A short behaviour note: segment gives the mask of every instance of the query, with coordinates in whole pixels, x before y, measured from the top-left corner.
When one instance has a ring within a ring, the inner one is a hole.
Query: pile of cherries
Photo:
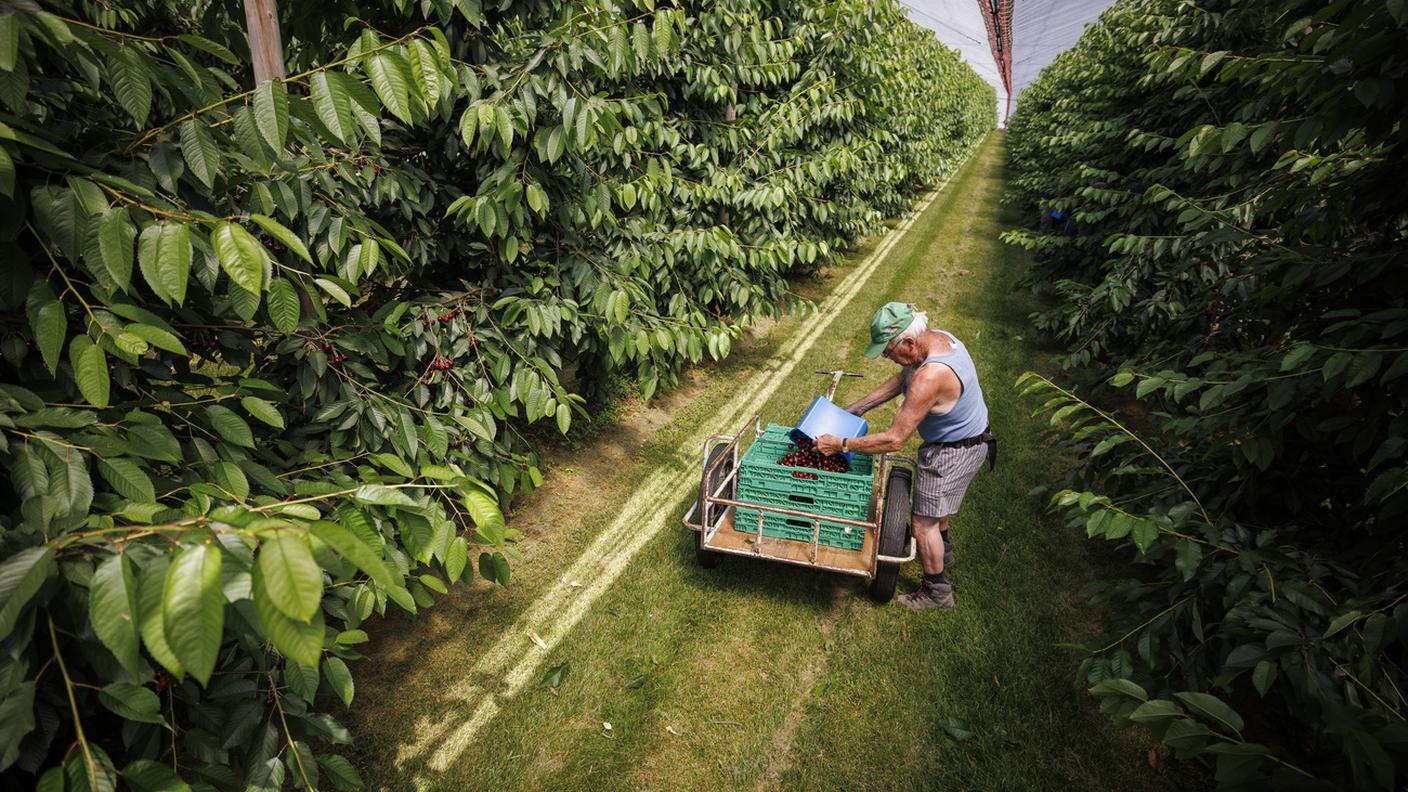
[[[778,460],[779,464],[790,467],[802,467],[837,473],[849,473],[849,463],[845,456],[840,454],[826,455],[816,449],[813,440],[802,436],[796,443],[789,443],[787,454]],[[820,478],[818,474],[797,471],[792,474],[795,478],[816,480]]]

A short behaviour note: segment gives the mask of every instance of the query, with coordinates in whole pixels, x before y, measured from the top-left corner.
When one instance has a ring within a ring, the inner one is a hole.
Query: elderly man
[[[922,440],[912,513],[912,525],[924,572],[923,582],[917,591],[899,598],[910,609],[953,608],[953,590],[945,575],[945,567],[954,561],[948,538],[949,519],[958,509],[968,486],[992,450],[995,459],[995,441],[988,427],[988,414],[973,361],[966,347],[949,332],[929,329],[926,315],[906,303],[889,302],[876,313],[871,325],[871,343],[865,353],[868,358],[883,355],[900,366],[900,371],[871,393],[845,408],[857,416],[904,393],[905,399],[891,426],[883,432],[853,439],[839,439],[828,434],[817,438],[817,448],[826,454],[849,451],[880,453],[899,451],[917,429]]]

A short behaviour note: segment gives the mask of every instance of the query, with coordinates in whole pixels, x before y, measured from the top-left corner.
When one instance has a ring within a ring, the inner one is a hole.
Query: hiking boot
[[[913,592],[902,596],[898,598],[900,603],[911,610],[932,609],[953,609],[955,602],[951,584],[945,583],[930,584],[922,582],[920,587]]]

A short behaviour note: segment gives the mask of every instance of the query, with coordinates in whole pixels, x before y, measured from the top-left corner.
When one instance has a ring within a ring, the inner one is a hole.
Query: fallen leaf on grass
[[[602,736],[606,737],[610,739],[614,739],[614,730],[612,724],[607,721],[602,721],[602,727],[603,729]]]
[[[558,689],[562,684],[570,670],[570,662],[563,662],[549,670],[540,684],[540,688],[548,688],[555,696]]]
[[[639,675],[629,681],[624,685],[628,689],[639,689],[645,684],[645,675]]]
[[[681,734],[671,726],[666,726],[665,729],[669,734],[676,736],[681,736]]]
[[[570,582],[569,586],[572,588],[577,588],[582,587],[582,583],[574,580]]]
[[[948,717],[939,721],[938,724],[950,737],[956,741],[965,741],[971,739],[976,736],[975,732],[971,731],[966,721],[958,718]]]
[[[547,643],[534,631],[528,634],[528,636],[534,644],[536,644],[540,649],[547,650]]]

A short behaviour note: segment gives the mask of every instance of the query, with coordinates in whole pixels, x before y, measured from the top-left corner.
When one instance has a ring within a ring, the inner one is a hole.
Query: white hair
[[[911,338],[917,341],[928,331],[928,326],[927,313],[920,311],[916,311],[913,319],[906,329],[899,334],[895,339]]]

